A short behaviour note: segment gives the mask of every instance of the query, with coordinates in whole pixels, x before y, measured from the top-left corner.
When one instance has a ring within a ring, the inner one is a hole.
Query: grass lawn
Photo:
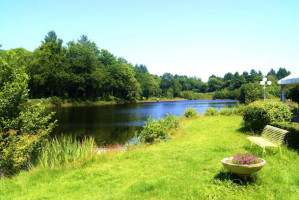
[[[289,150],[284,147],[282,157],[277,150],[268,151],[263,158],[266,160],[266,165],[260,172],[250,177],[247,184],[236,176],[227,172],[219,160],[227,156],[243,152],[250,152],[261,156],[262,148],[255,147],[251,148],[249,143],[246,139],[246,134],[242,133],[242,119],[238,116],[219,116],[215,117],[200,117],[194,120],[183,121],[182,130],[168,142],[164,142],[150,146],[145,146],[123,152],[111,153],[99,156],[97,160],[92,163],[67,169],[47,170],[36,167],[29,172],[23,172],[11,179],[6,178],[0,182],[0,199],[120,199],[268,199],[298,199],[299,191],[299,157],[297,152]]]

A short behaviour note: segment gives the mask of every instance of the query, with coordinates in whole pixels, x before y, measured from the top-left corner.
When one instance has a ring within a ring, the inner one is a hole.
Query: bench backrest
[[[275,127],[268,125],[266,125],[262,133],[261,137],[266,139],[271,142],[279,146],[280,146],[285,136],[288,131]]]

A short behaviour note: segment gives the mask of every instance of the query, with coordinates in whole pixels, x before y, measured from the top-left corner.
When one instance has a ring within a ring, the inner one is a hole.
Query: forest
[[[237,99],[245,103],[246,99],[254,98],[253,100],[262,96],[262,87],[259,83],[265,76],[272,81],[272,85],[267,87],[267,98],[273,98],[279,97],[280,89],[277,81],[285,77],[291,73],[281,66],[276,72],[273,68],[266,74],[253,69],[249,72],[245,71],[242,74],[229,72],[222,77],[218,77],[214,75],[210,76],[208,82],[204,82],[198,77],[190,77],[183,75],[174,75],[167,72],[160,76],[152,74],[148,71],[146,65],[142,64],[133,66],[132,64],[122,57],[117,57],[107,50],[98,48],[95,42],[91,41],[86,35],[82,35],[77,41],[71,41],[63,45],[63,40],[57,37],[55,31],[50,31],[44,38],[40,45],[32,52],[23,48],[19,48],[8,50],[0,50],[0,57],[7,60],[10,54],[14,54],[16,64],[24,66],[29,78],[28,86],[29,88],[29,95],[30,99],[39,98],[57,97],[63,99],[103,100],[108,101],[113,100],[127,102],[135,102],[136,100],[149,99],[154,97],[171,99],[177,97],[189,99],[200,99],[200,94],[205,93],[213,93],[213,99]],[[248,96],[248,91],[254,92]]]

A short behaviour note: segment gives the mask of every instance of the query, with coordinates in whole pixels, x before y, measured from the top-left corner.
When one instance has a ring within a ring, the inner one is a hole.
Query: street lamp
[[[263,81],[260,81],[260,84],[264,86],[263,88],[264,90],[264,102],[266,98],[266,85],[270,85],[273,83],[271,81],[267,81],[267,78],[263,78]]]

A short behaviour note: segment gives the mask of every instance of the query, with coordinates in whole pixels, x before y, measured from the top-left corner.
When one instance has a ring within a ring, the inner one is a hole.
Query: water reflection
[[[159,102],[136,104],[117,105],[97,106],[71,107],[52,108],[48,110],[56,112],[55,117],[58,121],[58,126],[54,131],[53,135],[73,135],[77,137],[83,137],[89,135],[96,137],[97,144],[105,144],[118,143],[123,144],[134,136],[134,132],[141,129],[148,117],[150,116],[156,119],[166,116],[167,113],[171,113],[177,116],[179,116],[183,114],[186,108],[190,107],[196,109],[200,113],[204,113],[208,107],[213,107],[219,110],[224,107],[231,107],[236,105],[237,101],[227,100],[200,100],[196,101]]]

